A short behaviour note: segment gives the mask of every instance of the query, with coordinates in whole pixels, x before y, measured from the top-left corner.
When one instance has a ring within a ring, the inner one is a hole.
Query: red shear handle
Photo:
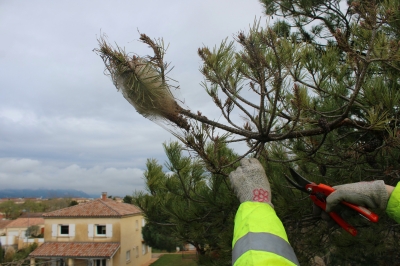
[[[358,212],[364,217],[368,220],[375,223],[378,222],[379,218],[380,217],[376,214],[365,208],[364,207],[355,205],[348,202],[343,201],[340,203]]]
[[[358,212],[359,213],[368,220],[375,223],[379,221],[379,216],[364,207],[352,204],[348,202],[343,201],[340,203]],[[310,188],[312,189],[314,193],[321,193],[326,196],[328,196],[335,191],[335,189],[327,185],[323,184],[316,185],[314,183],[307,185],[306,188]],[[322,206],[318,206],[320,207],[325,210],[326,209]],[[312,201],[316,202],[315,200]]]
[[[329,212],[330,217],[339,225],[346,231],[352,235],[355,236],[357,235],[357,230],[340,217],[337,213],[333,212]],[[326,202],[321,201],[314,195],[310,195],[310,197],[316,205],[324,210],[326,209]]]
[[[357,234],[357,230],[353,227],[350,225],[340,217],[337,213],[333,212],[329,212],[328,214],[329,214],[331,218],[345,230],[353,236],[356,236]]]

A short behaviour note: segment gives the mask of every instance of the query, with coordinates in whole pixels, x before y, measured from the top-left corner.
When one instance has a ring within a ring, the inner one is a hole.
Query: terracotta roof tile
[[[29,254],[30,257],[70,257],[81,258],[85,257],[102,258],[111,258],[120,247],[120,243],[115,242],[109,243],[83,242],[46,242]]]
[[[128,215],[137,214],[142,212],[139,208],[131,204],[115,202],[114,200],[106,198],[108,199],[98,199],[77,205],[58,210],[43,214],[43,217],[47,218],[48,217],[119,217]]]
[[[6,228],[20,228],[27,227],[35,225],[44,225],[44,219],[42,218],[17,218],[16,220],[12,220],[7,226],[6,224]]]
[[[12,220],[0,220],[0,229],[1,229],[5,228],[8,224],[12,222]]]

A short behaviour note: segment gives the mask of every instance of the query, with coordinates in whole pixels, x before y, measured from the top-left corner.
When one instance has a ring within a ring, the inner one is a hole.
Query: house
[[[10,222],[11,224],[12,220],[0,220],[0,244],[3,246],[5,246],[8,241],[8,239],[6,235],[6,227]]]
[[[7,235],[6,234],[6,229],[5,227],[11,222],[13,221],[11,220],[0,220],[0,237],[3,236]],[[0,241],[1,243],[1,239]]]
[[[141,265],[147,262],[151,259],[151,249],[143,242],[141,230],[141,225],[144,220],[141,210],[134,205],[123,203],[119,203],[111,199],[107,198],[107,193],[103,193],[101,198],[74,206],[50,212],[43,215],[45,220],[44,243],[30,254],[31,262],[32,266],[36,259],[45,260],[51,260],[52,265],[80,265],[103,266]]]
[[[44,224],[44,219],[41,217],[22,217],[10,221],[5,227],[5,237],[0,237],[0,241],[3,246],[10,245],[16,245],[20,249],[29,244],[37,242],[39,246],[44,240],[39,238],[35,239],[29,239],[26,235],[26,231],[30,228],[35,228],[36,230],[35,232],[31,232],[32,234],[37,235],[41,234],[43,232]]]
[[[117,196],[113,198],[115,199],[114,200],[118,202],[123,202],[123,198]]]

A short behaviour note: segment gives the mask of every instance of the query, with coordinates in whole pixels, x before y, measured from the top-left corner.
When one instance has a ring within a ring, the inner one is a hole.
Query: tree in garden
[[[73,206],[78,205],[80,204],[75,200],[71,200],[69,204],[69,206]]]
[[[123,202],[126,203],[130,203],[128,204],[132,203],[132,196],[128,195],[127,195],[123,198]]]
[[[20,215],[21,211],[20,207],[13,201],[9,200],[8,200],[1,203],[0,204],[0,211],[4,213],[6,219],[15,219]]]
[[[274,207],[284,224],[301,263],[308,263],[316,254],[335,265],[349,262],[376,265],[382,262],[399,261],[399,252],[398,228],[382,214],[380,223],[375,225],[366,224],[358,218],[351,222],[359,228],[360,234],[356,239],[336,229],[326,228],[325,224],[310,215],[310,202],[297,191],[292,191],[283,180],[283,173],[291,166],[298,169],[307,179],[334,185],[352,182],[382,179],[388,184],[396,184],[400,177],[400,135],[399,124],[400,100],[400,13],[399,2],[394,0],[372,1],[262,0],[266,14],[283,19],[263,28],[257,23],[247,32],[239,32],[233,42],[224,41],[213,49],[202,47],[198,53],[203,62],[201,71],[205,79],[203,85],[211,99],[220,112],[215,118],[208,118],[199,111],[192,111],[173,96],[173,82],[168,76],[168,64],[164,60],[165,51],[162,40],[153,40],[143,33],[139,39],[152,48],[154,56],[128,56],[122,48],[110,46],[104,38],[99,40],[98,53],[102,58],[115,85],[140,114],[151,120],[164,125],[192,152],[199,157],[210,174],[226,178],[230,168],[244,156],[255,156],[263,162],[268,176],[271,180]],[[247,144],[247,151],[232,157],[214,156],[215,152],[206,149],[210,146],[223,147],[233,142]]]
[[[146,164],[147,169],[145,172],[146,192],[136,192],[133,198],[133,203],[141,208],[144,212],[148,222],[144,228],[143,235],[146,243],[160,249],[172,249],[185,243],[193,244],[200,255],[214,256],[220,259],[219,265],[223,265],[223,261],[230,265],[231,249],[231,243],[233,231],[233,219],[239,203],[235,196],[231,191],[226,176],[207,172],[199,159],[193,159],[182,154],[183,147],[176,142],[164,145],[165,150],[168,160],[165,165],[169,173],[164,173],[162,165],[153,159],[149,159]],[[215,158],[223,156],[231,160],[237,156],[225,147],[215,147],[209,145],[204,148],[210,153],[215,152]]]
[[[45,201],[43,201],[43,208],[45,212],[48,212],[64,208],[68,207],[71,201],[71,199],[67,198],[52,198]]]
[[[25,236],[28,237],[28,238],[33,236],[34,237],[38,237],[36,236],[40,235],[40,227],[37,225],[33,225],[28,227],[25,233]]]
[[[46,207],[45,206],[42,202],[37,202],[30,200],[26,200],[21,206],[20,208],[23,210],[27,210],[29,212],[34,212],[32,213],[40,212],[44,212]]]

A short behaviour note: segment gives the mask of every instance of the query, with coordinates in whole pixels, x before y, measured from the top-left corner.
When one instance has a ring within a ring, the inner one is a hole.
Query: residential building
[[[147,262],[151,259],[151,248],[147,247],[143,241],[142,237],[141,226],[143,219],[142,211],[134,205],[117,202],[111,199],[107,198],[107,193],[103,193],[101,198],[74,206],[50,212],[43,215],[45,220],[44,243],[30,254],[31,264],[34,264],[36,259],[50,259],[53,263],[58,262],[64,265],[120,266],[141,265]]]
[[[41,217],[21,217],[10,221],[5,227],[5,236],[0,237],[0,241],[2,246],[6,246],[15,245],[19,249],[23,247],[32,243],[37,242],[39,246],[43,243],[43,239],[38,238],[34,239],[26,237],[26,231],[30,228],[36,227],[36,232],[33,232],[34,235],[38,235],[44,232],[44,219]]]
[[[3,236],[7,235],[6,234],[6,226],[11,222],[13,221],[11,220],[0,220],[0,237]],[[1,243],[1,239],[0,241]]]

